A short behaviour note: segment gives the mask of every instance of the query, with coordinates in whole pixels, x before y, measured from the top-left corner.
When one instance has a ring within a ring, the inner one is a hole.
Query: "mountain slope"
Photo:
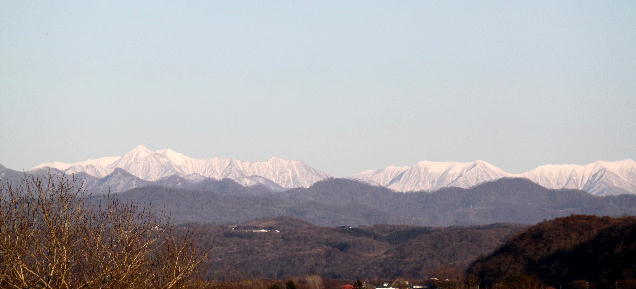
[[[166,177],[175,175],[192,179],[211,178],[219,180],[229,178],[247,186],[256,185],[263,185],[272,189],[284,188],[307,187],[314,183],[327,177],[325,173],[318,171],[299,161],[293,161],[275,158],[262,162],[247,162],[231,159],[214,158],[204,159],[195,159],[168,149],[153,151],[143,146],[139,146],[119,157],[109,157],[73,163],[52,162],[39,165],[33,169],[48,168],[55,168],[67,173],[78,173],[82,172],[100,179],[111,174],[117,169],[123,169],[134,176],[146,181],[156,181]]]
[[[89,195],[96,196],[104,195],[108,193],[114,194],[139,188],[150,187],[156,187],[168,189],[173,188],[194,191],[211,191],[228,194],[266,195],[281,191],[284,189],[270,181],[264,184],[243,185],[233,180],[227,178],[218,180],[202,177],[182,177],[174,175],[154,181],[146,181],[135,176],[120,168],[116,168],[112,173],[101,178],[95,177],[83,172],[67,174],[57,169],[51,168],[42,168],[36,169],[26,172],[20,172],[6,168],[0,165],[0,182],[14,186],[20,185],[21,181],[26,177],[36,177],[46,181],[49,176],[54,178],[63,177],[73,181],[77,186],[81,185]]]
[[[319,275],[323,277],[353,279],[380,278],[420,278],[436,271],[439,267],[450,264],[456,270],[463,270],[472,261],[481,255],[490,253],[510,236],[521,230],[524,226],[509,224],[502,224],[486,226],[442,228],[384,225],[352,228],[346,227],[321,227],[293,218],[281,217],[273,219],[264,219],[242,224],[226,226],[216,226],[201,224],[186,225],[193,232],[202,246],[211,249],[206,267],[207,278],[225,280],[263,278],[285,278],[304,275]],[[258,233],[251,230],[263,230]]]
[[[613,195],[627,193],[636,193],[636,161],[628,159],[623,161],[611,162],[599,161],[584,165],[547,165],[541,166],[520,175],[548,188],[561,189],[561,188],[572,189],[579,189],[587,191],[597,195]]]
[[[580,190],[556,190],[548,189],[522,178],[505,178],[481,184],[468,189],[453,187],[430,192],[416,192],[408,194],[396,193],[389,189],[348,179],[328,179],[318,182],[310,187],[293,189],[282,192],[273,192],[264,186],[260,185],[246,187],[230,179],[217,180],[209,179],[190,179],[174,175],[154,182],[142,180],[118,168],[110,175],[100,179],[81,173],[74,176],[76,181],[84,184],[97,200],[103,192],[134,188],[112,196],[170,213],[176,223],[199,222],[227,223],[247,221],[252,219],[281,216],[293,216],[316,224],[332,226],[343,225],[398,224],[443,226],[452,225],[474,225],[501,222],[532,224],[547,219],[574,214],[604,215],[611,216],[636,215],[636,195],[625,195],[598,197]],[[0,167],[0,181],[17,184],[26,174]],[[40,169],[27,174],[46,178],[49,169]],[[51,169],[52,174],[62,173]]]
[[[583,280],[590,281],[589,288],[623,288],[617,282],[636,278],[634,267],[636,263],[636,217],[613,218],[589,216],[571,216],[543,222],[529,228],[508,242],[492,254],[476,261],[466,272],[470,280],[479,281],[482,287],[495,288],[495,284],[500,284],[512,279],[535,277],[553,287],[580,288],[576,283],[587,283]]]
[[[390,167],[383,169],[372,171],[366,171],[353,177],[355,179],[382,186],[384,186],[396,191],[406,192],[413,191],[431,191],[446,187],[455,187],[468,188],[481,183],[502,178],[510,175],[502,170],[484,161],[478,161],[465,163],[457,162],[440,162],[422,161],[411,167]]]
[[[427,193],[398,194],[388,189],[347,179],[330,179],[318,182],[309,188],[300,188],[278,193],[245,194],[237,191],[220,194],[213,188],[209,190],[183,188],[144,187],[117,194],[118,198],[154,207],[169,212],[177,223],[198,222],[230,223],[247,221],[251,219],[282,216],[296,217],[315,224],[330,226],[345,225],[398,224],[436,226],[461,225],[479,225],[499,222],[533,224],[542,220],[574,214],[587,214],[617,216],[636,215],[636,196],[629,195],[598,197],[579,190],[553,190],[542,187],[526,179],[504,179],[482,184],[469,189],[449,188]]]
[[[354,179],[389,188],[399,192],[431,191],[447,187],[453,187],[468,188],[486,182],[506,177],[517,177],[526,178],[545,187],[553,189],[580,189],[600,196],[626,194],[636,194],[636,161],[628,159],[621,161],[611,162],[599,161],[584,165],[544,165],[527,172],[519,174],[508,173],[484,161],[479,161],[462,163],[458,162],[438,162],[422,161],[411,167],[389,167],[382,169],[365,171],[352,177]]]
[[[636,161],[629,159],[613,162],[599,161],[584,165],[544,165],[527,172],[518,174],[509,173],[485,161],[461,162],[443,162],[421,161],[412,166],[391,167],[375,170],[368,170],[353,176],[352,179],[388,188],[394,191],[403,192],[430,191],[451,187],[468,188],[486,182],[508,177],[516,177],[527,178],[545,187],[553,189],[580,189],[599,196],[626,194],[636,194]],[[327,174],[312,168],[302,162],[273,158],[263,162],[247,162],[226,158],[195,159],[169,149],[153,151],[143,146],[139,146],[119,157],[107,157],[73,163],[52,162],[39,165],[34,168],[54,168],[67,173],[84,173],[98,178],[102,178],[114,172],[118,167],[145,181],[155,181],[175,175],[191,180],[200,180],[206,178],[220,179],[228,178],[246,186],[261,185],[275,191],[301,187],[306,188],[319,181],[329,177]]]

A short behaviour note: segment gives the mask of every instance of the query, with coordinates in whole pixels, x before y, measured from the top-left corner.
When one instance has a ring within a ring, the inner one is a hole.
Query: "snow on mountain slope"
[[[354,179],[366,182],[370,184],[381,186],[388,186],[394,180],[398,179],[403,173],[410,168],[406,166],[396,167],[398,166],[390,166],[384,169],[372,170],[368,170],[360,173],[352,177]]]
[[[82,172],[100,178],[107,176],[117,168],[122,169],[139,178],[148,181],[155,181],[170,176],[175,175],[191,179],[196,179],[205,177],[217,179],[230,178],[244,185],[262,184],[270,187],[279,186],[283,188],[308,187],[318,181],[328,177],[326,174],[310,167],[302,162],[275,158],[262,162],[244,162],[239,160],[219,158],[195,159],[168,149],[153,151],[141,145],[119,157],[110,157],[73,163],[54,162],[38,165],[34,169],[49,167],[55,168],[68,173],[77,173]]]
[[[580,189],[598,196],[623,194],[627,193],[636,194],[636,161],[629,159],[615,162],[599,161],[584,165],[544,165],[527,172],[519,174],[508,173],[484,161],[479,161],[462,163],[458,162],[438,162],[422,161],[411,167],[388,167],[384,169],[365,171],[351,178],[377,185],[384,186],[397,191],[407,192],[412,191],[429,191],[452,186],[467,188],[481,183],[498,179],[504,177],[518,177],[527,178],[545,187],[553,189]]]
[[[527,178],[547,188],[559,189],[563,188],[584,190],[592,193],[596,195],[612,195],[626,193],[636,193],[636,161],[627,158],[627,160],[612,162],[602,161],[598,161],[585,165],[562,164],[558,165],[544,165],[522,174],[518,176]]]
[[[484,161],[477,161],[464,163],[458,162],[442,162],[422,161],[411,167],[390,167],[383,169],[372,171],[365,171],[353,177],[355,179],[378,185],[387,187],[393,190],[405,192],[414,191],[430,191],[452,186],[466,188],[471,187],[480,183],[510,176],[510,174]]]
[[[37,166],[32,169],[51,168],[55,168],[68,173],[75,173],[84,172],[90,175],[99,177],[103,177],[111,173],[113,169],[109,169],[109,166],[120,158],[116,156],[114,157],[105,157],[97,159],[91,159],[84,161],[73,163],[56,162],[44,163]]]
[[[508,173],[484,161],[464,162],[443,162],[421,161],[413,166],[389,167],[382,169],[365,171],[352,177],[357,180],[403,192],[420,191],[430,191],[453,186],[466,188],[504,177],[518,177],[527,178],[545,187],[553,189],[581,189],[596,195],[636,194],[636,161],[628,159],[614,162],[599,161],[584,165],[544,165],[527,172],[519,174]],[[261,185],[276,190],[299,187],[307,187],[330,176],[301,162],[274,158],[261,162],[247,162],[226,158],[195,159],[169,149],[153,151],[143,146],[139,146],[121,156],[107,157],[73,163],[54,162],[41,164],[33,169],[50,167],[69,173],[82,173],[99,178],[108,176],[119,168],[145,181],[155,181],[174,175],[190,180],[201,180],[205,178],[221,179],[228,178],[246,186]],[[118,177],[110,180],[122,188],[126,178]]]

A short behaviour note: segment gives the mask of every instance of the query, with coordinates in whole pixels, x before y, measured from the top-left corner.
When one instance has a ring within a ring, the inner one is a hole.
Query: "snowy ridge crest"
[[[72,163],[54,162],[41,164],[32,169],[49,168],[55,168],[67,173],[78,173],[82,172],[98,178],[106,177],[118,169],[122,169],[143,180],[150,181],[156,181],[166,177],[175,175],[189,179],[213,178],[218,180],[228,178],[247,186],[274,183],[283,188],[308,187],[314,183],[330,176],[309,166],[299,161],[293,161],[277,158],[261,162],[248,162],[227,158],[195,159],[169,149],[165,149],[153,151],[143,145],[138,146],[121,156],[108,157]]]
[[[495,180],[506,177],[515,177],[526,178],[549,189],[580,189],[596,195],[636,194],[636,161],[629,159],[614,162],[598,161],[584,165],[563,164],[555,165],[544,165],[524,173],[518,174],[509,173],[487,162],[479,160],[472,162],[443,162],[421,161],[413,166],[399,167],[392,166],[383,169],[363,171],[351,178],[375,185],[383,186],[396,191],[406,192],[417,191],[431,191],[447,187],[454,187],[469,188],[481,183]]]
[[[388,188],[399,192],[432,191],[447,187],[469,188],[490,181],[506,177],[515,177],[526,178],[542,186],[552,189],[580,189],[599,196],[624,194],[636,194],[636,161],[629,159],[619,161],[597,161],[585,165],[563,164],[548,164],[520,174],[509,173],[483,160],[468,162],[443,162],[421,161],[412,166],[391,166],[381,169],[364,171],[350,178],[352,179]],[[301,187],[307,187],[330,176],[309,166],[302,162],[275,158],[260,162],[248,162],[227,158],[218,158],[196,159],[169,149],[153,150],[141,145],[121,156],[105,157],[72,163],[56,162],[44,163],[32,169],[54,168],[67,173],[83,173],[99,178],[103,178],[111,174],[117,169],[121,169],[144,181],[157,181],[167,177],[178,176],[188,180],[199,180],[210,178],[219,180],[229,178],[245,186],[262,185],[266,187],[287,189]]]
[[[484,182],[490,181],[509,176],[509,174],[487,162],[479,160],[472,162],[442,162],[422,161],[410,167],[390,167],[383,169],[372,171],[366,171],[356,175],[352,178],[362,181],[377,185],[384,186],[396,191],[408,192],[413,191],[431,191],[446,187],[452,186],[466,188],[471,187]]]

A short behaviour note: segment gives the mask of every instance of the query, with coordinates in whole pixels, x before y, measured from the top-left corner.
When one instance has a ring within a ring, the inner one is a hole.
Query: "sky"
[[[511,173],[522,172],[547,163],[587,163],[597,160],[636,159],[636,1],[157,1],[0,1],[0,165],[23,171],[46,161],[75,161],[122,154],[141,143],[153,149],[169,148],[196,158],[229,157],[247,161],[264,161],[273,156],[301,161],[335,176],[348,176],[364,170],[394,165],[411,165],[421,160],[442,161],[485,160]]]

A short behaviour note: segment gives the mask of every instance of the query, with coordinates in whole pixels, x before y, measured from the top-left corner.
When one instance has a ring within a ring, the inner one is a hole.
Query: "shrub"
[[[17,185],[0,184],[0,288],[102,288],[106,289],[143,288],[185,288],[203,258],[193,244],[190,235],[171,226],[169,222],[131,204],[124,204],[112,198],[90,203],[83,187],[72,177],[51,174],[46,178],[26,177]]]

